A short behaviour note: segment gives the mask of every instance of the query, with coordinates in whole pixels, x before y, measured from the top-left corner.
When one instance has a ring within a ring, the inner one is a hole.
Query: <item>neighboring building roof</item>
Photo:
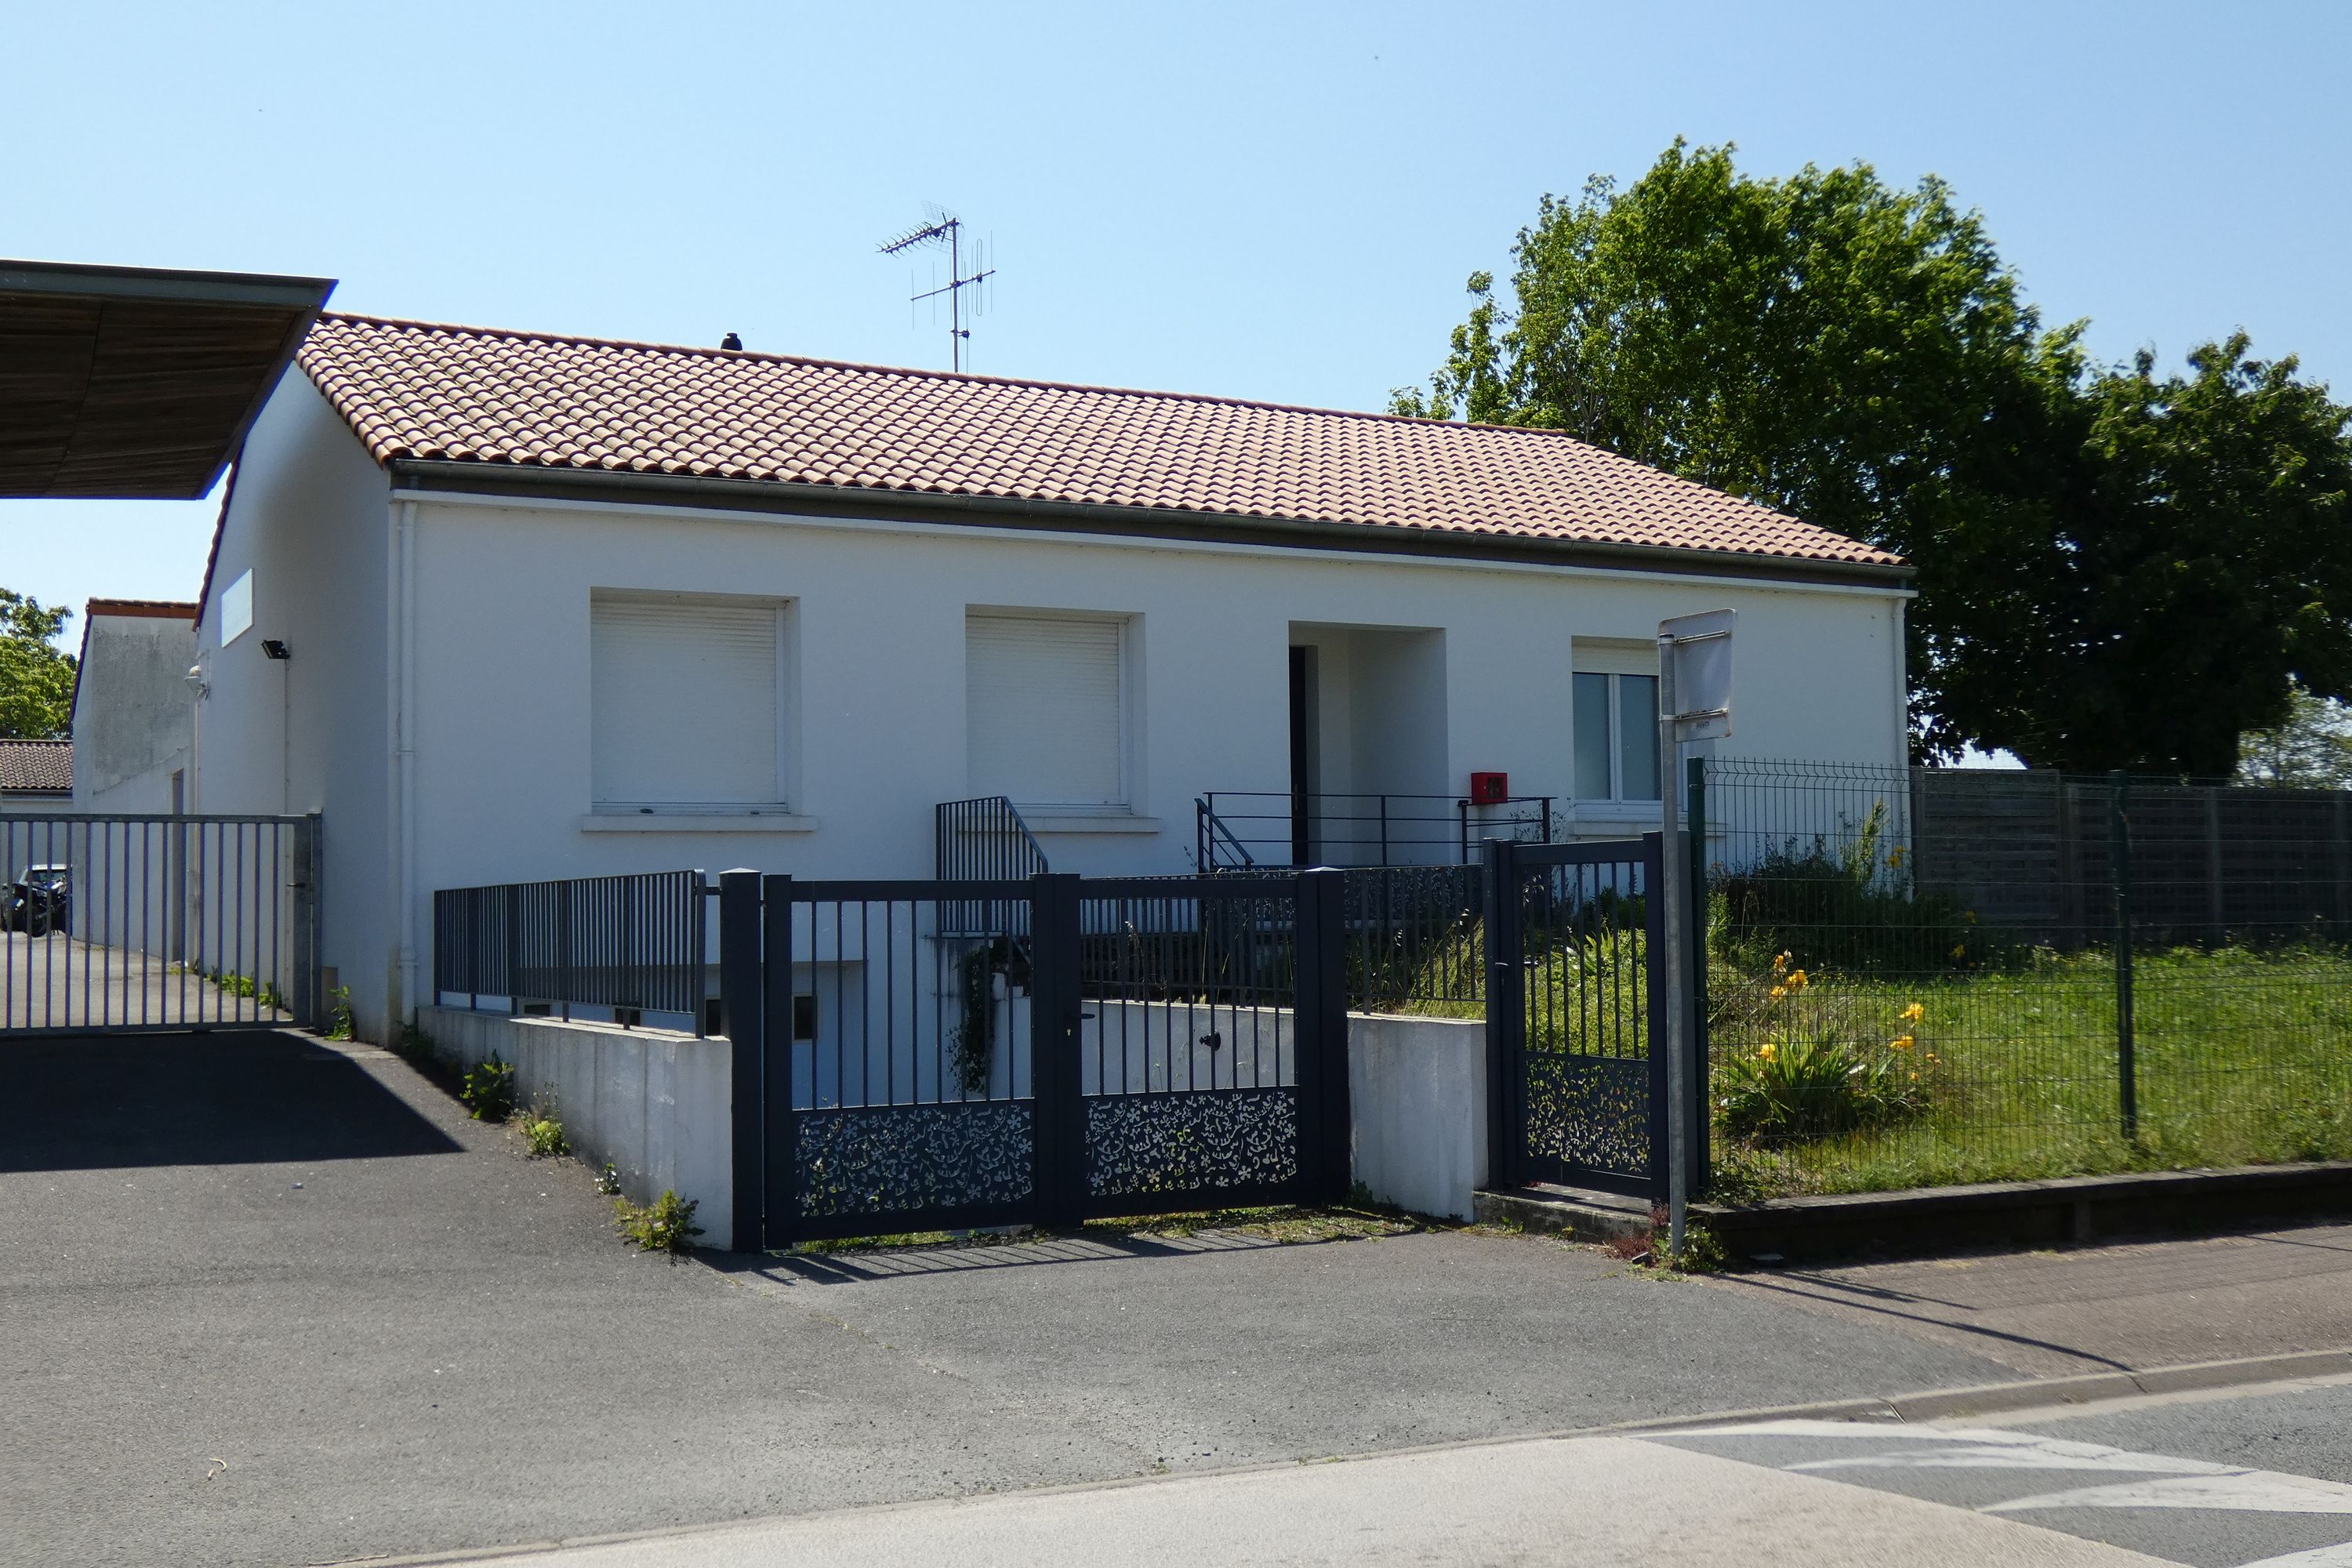
[[[747,481],[1401,530],[1472,539],[1711,552],[1882,569],[1900,568],[1899,557],[1552,432],[1286,406],[1228,399],[893,369],[731,351],[587,340],[326,313],[318,320],[296,360],[379,462],[422,459],[547,470],[599,471]]]
[[[86,603],[86,627],[88,619],[104,616],[137,618],[153,618],[194,620],[199,608],[196,603],[125,599],[92,598]]]
[[[70,795],[72,788],[72,742],[68,741],[0,739],[0,795]]]

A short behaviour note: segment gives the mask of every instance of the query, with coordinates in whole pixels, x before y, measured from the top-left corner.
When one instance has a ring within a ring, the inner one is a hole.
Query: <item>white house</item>
[[[936,806],[980,796],[1010,799],[1056,870],[1182,872],[1196,864],[1205,799],[1260,859],[1368,858],[1379,817],[1393,818],[1390,858],[1454,858],[1461,837],[1495,830],[1615,835],[1655,825],[1654,630],[1664,616],[1727,606],[1740,612],[1737,752],[1894,764],[1905,757],[1904,565],[1887,553],[1552,434],[1234,401],[323,315],[243,443],[196,620],[203,684],[190,810],[323,813],[322,959],[349,988],[364,1034],[425,1001],[433,889],[654,868],[750,867],[807,877],[929,876]],[[1474,772],[1507,774],[1510,806],[1465,805]]]

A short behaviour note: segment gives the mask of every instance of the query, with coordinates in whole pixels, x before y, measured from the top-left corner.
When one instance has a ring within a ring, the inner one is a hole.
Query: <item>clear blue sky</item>
[[[2091,318],[2094,351],[2117,360],[2147,344],[2166,359],[2238,325],[2352,398],[2345,258],[2352,252],[2352,5],[52,5],[8,0],[1,65],[0,256],[331,275],[340,308],[426,319],[712,344],[733,329],[753,348],[882,363],[944,364],[945,331],[908,317],[909,268],[873,248],[939,201],[993,239],[1001,282],[972,343],[987,372],[1374,409],[1439,359],[1471,270],[1507,268],[1509,240],[1544,192],[1573,192],[1592,171],[1636,177],[1673,137],[1736,142],[1751,174],[1864,159],[1895,183],[1940,174],[1975,207],[2048,319]],[[0,584],[78,607],[89,595],[193,596],[214,516],[211,505],[0,502]]]

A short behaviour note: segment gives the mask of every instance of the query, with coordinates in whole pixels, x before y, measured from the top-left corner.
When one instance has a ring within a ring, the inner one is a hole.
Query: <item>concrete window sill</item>
[[[727,814],[614,813],[592,813],[579,818],[579,830],[584,833],[733,834],[781,834],[814,832],[821,820],[814,816],[783,813],[730,813]]]
[[[1123,814],[1087,815],[1032,815],[1024,810],[1024,817],[1032,834],[1042,837],[1047,835],[1156,834],[1162,830],[1162,819]]]

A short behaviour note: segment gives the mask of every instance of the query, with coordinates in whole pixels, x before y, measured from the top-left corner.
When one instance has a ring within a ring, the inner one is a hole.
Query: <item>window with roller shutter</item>
[[[592,795],[597,810],[785,808],[788,678],[787,604],[696,595],[660,595],[597,592],[591,602]]]
[[[1126,618],[972,610],[967,616],[967,721],[970,787],[977,795],[1003,795],[1024,809],[1123,810],[1130,805],[1127,738]]]

